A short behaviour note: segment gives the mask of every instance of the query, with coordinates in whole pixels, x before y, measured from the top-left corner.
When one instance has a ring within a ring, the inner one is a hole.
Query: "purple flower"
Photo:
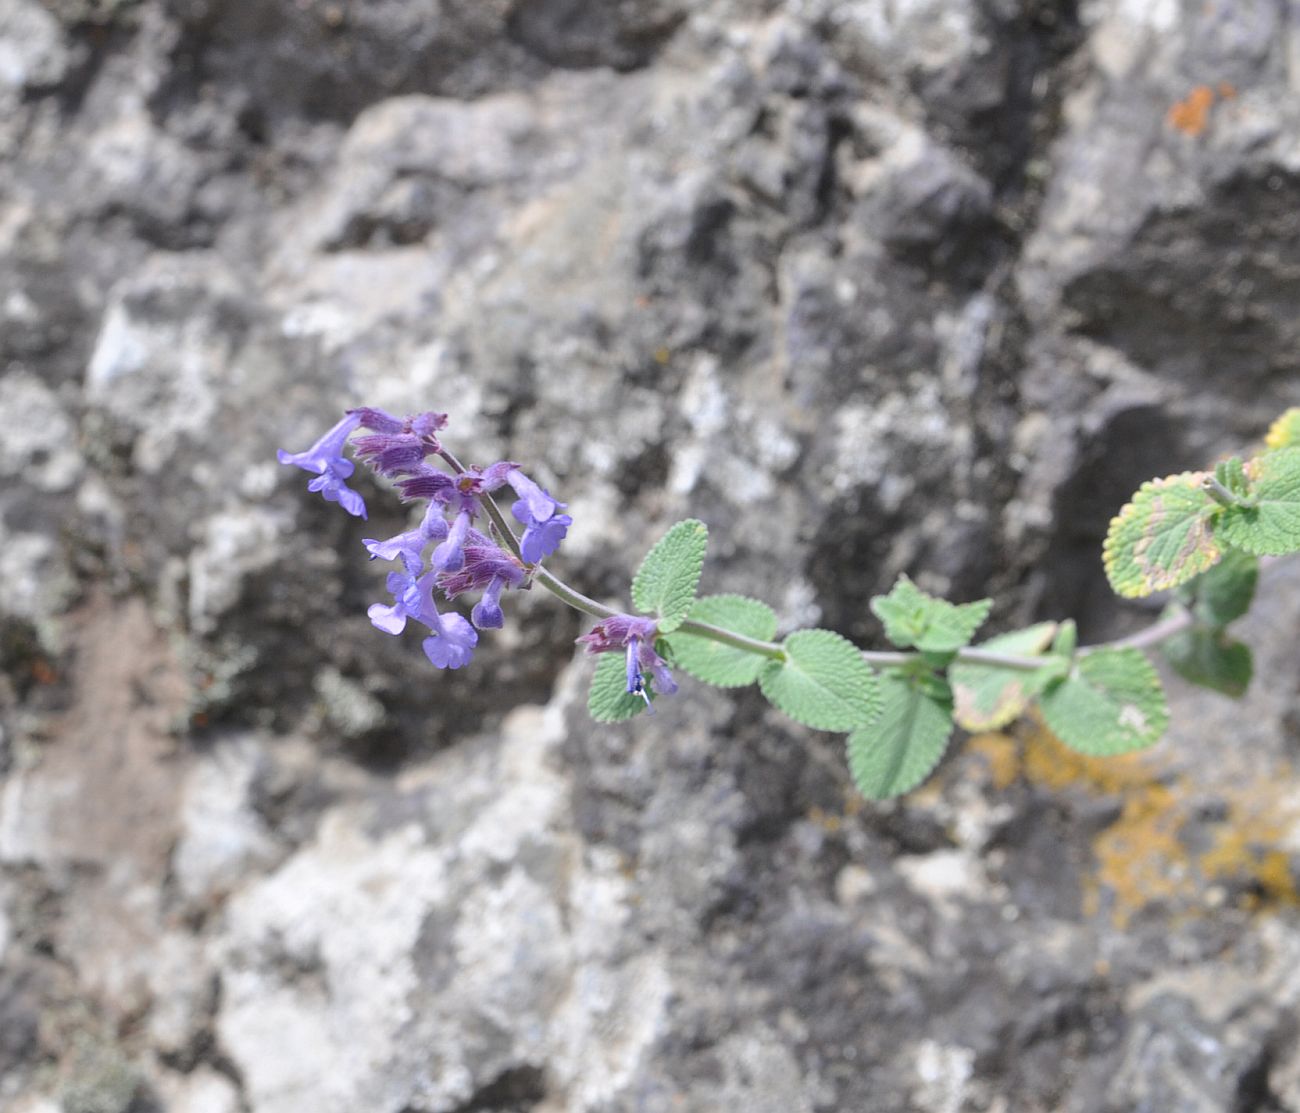
[[[369,435],[358,438],[354,445],[359,456],[380,475],[392,477],[414,473],[421,468],[426,457],[438,453],[442,447],[435,432],[447,423],[447,415],[430,412],[399,419],[381,410],[360,409],[351,411],[363,426],[375,431]]]
[[[568,505],[559,502],[525,475],[515,466],[506,473],[510,484],[520,497],[512,506],[512,513],[525,527],[521,543],[521,553],[526,563],[535,564],[555,551],[563,540],[572,521],[570,516],[558,513]]]
[[[527,563],[536,564],[555,551],[563,540],[572,521],[572,517],[564,514],[556,514],[543,522],[528,521],[521,515],[520,510],[526,503],[522,499],[513,504],[512,511],[517,519],[527,522],[520,543],[521,554]]]
[[[627,663],[627,692],[642,696],[652,711],[643,672],[649,671],[654,678],[654,691],[659,694],[669,695],[679,690],[665,660],[655,652],[653,646],[657,631],[656,620],[626,615],[616,615],[601,621],[587,634],[577,639],[592,654],[625,650]]]
[[[449,613],[439,616],[439,626],[433,635],[423,641],[422,646],[427,657],[436,668],[457,669],[469,663],[478,638],[477,633],[471,624],[459,614]]]
[[[345,480],[351,476],[356,468],[353,462],[343,457],[342,452],[348,437],[361,423],[362,418],[354,412],[347,415],[305,452],[291,453],[281,449],[276,454],[280,463],[295,466],[315,474],[316,478],[309,482],[308,489],[314,492],[320,492],[326,500],[337,502],[349,513],[363,519],[367,517],[365,504],[361,495],[347,487]]]
[[[426,656],[435,667],[457,669],[469,663],[478,638],[477,633],[467,620],[455,613],[440,614],[435,607],[432,595],[436,573],[428,572],[419,580],[419,593],[420,613],[416,617],[432,631],[431,636],[425,639],[422,644]]]
[[[517,559],[478,531],[470,531],[469,539],[463,550],[464,562],[460,570],[439,575],[439,584],[449,600],[467,591],[482,590],[483,596],[470,613],[473,624],[480,629],[501,628],[505,622],[499,603],[500,594],[506,586],[517,587],[524,579],[524,568]]]
[[[393,635],[399,635],[405,628],[408,617],[423,621],[422,612],[421,588],[418,578],[420,567],[418,559],[412,560],[408,554],[402,554],[405,572],[391,572],[387,578],[387,588],[394,597],[393,605],[372,604],[367,612],[371,622],[378,630]]]
[[[435,571],[446,572],[454,572],[460,570],[464,563],[464,545],[469,534],[473,510],[472,506],[467,506],[459,511],[444,541],[435,548],[431,557],[431,566]]]
[[[446,538],[449,528],[438,507],[431,503],[418,527],[382,541],[364,538],[363,543],[373,559],[395,560],[399,557],[410,558],[418,565],[422,565],[424,551],[431,540]]]

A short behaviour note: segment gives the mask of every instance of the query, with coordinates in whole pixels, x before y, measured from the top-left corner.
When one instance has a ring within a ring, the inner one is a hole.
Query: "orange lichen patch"
[[[1198,85],[1183,99],[1172,106],[1167,115],[1167,122],[1173,127],[1192,137],[1199,137],[1206,129],[1210,112],[1215,100],[1215,92],[1209,85]]]
[[[1237,90],[1235,86],[1228,82],[1220,82],[1217,87],[1218,92],[1220,99],[1234,99],[1237,95]]]
[[[1206,787],[1170,771],[1168,759],[1155,754],[1135,754],[1117,758],[1089,758],[1069,750],[1041,724],[1026,722],[1018,736],[1000,732],[974,735],[967,748],[987,766],[990,783],[1000,791],[1019,781],[1056,793],[1078,792],[1117,800],[1120,815],[1092,839],[1093,867],[1084,878],[1083,907],[1088,915],[1105,915],[1120,929],[1145,909],[1158,905],[1177,915],[1207,913],[1228,889],[1242,909],[1258,911],[1281,907],[1300,907],[1300,891],[1285,844],[1300,823],[1300,800],[1287,787],[1295,784],[1295,771],[1288,766],[1252,782],[1213,786],[1213,796],[1225,809],[1224,819],[1209,824],[1198,815]]]
[[[838,833],[842,829],[844,821],[842,817],[826,811],[814,805],[807,814],[807,819],[812,823],[827,833],[832,834]]]
[[[1134,914],[1148,905],[1177,898],[1191,899],[1196,893],[1196,879],[1192,873],[1185,846],[1180,838],[1187,816],[1173,787],[1154,785],[1125,796],[1120,817],[1098,835],[1092,844],[1097,868],[1085,885],[1084,911],[1091,916],[1108,906],[1114,925],[1124,927]]]
[[[1021,776],[1022,768],[1019,742],[1008,734],[1001,732],[988,732],[974,735],[967,744],[967,751],[981,757],[986,763],[993,786],[999,790],[1005,790]]]

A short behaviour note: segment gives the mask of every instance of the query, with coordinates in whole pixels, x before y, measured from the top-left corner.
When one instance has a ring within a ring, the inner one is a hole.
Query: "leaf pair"
[[[1282,445],[1244,464],[1234,459],[1221,464],[1214,473],[1188,472],[1153,480],[1143,485],[1110,525],[1103,552],[1105,569],[1113,589],[1121,596],[1135,598],[1180,586],[1219,563],[1229,546],[1256,555],[1281,555],[1300,550],[1300,447],[1291,446],[1292,425],[1300,427],[1299,417],[1269,440]]]

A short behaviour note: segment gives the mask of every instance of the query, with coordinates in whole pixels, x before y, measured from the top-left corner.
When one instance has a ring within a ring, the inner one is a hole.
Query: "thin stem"
[[[544,568],[539,565],[534,567],[534,581],[575,609],[598,618],[609,618],[621,612],[596,602],[560,580]]]
[[[1194,621],[1194,616],[1184,607],[1127,637],[1078,648],[1077,654],[1085,655],[1107,649],[1148,649],[1188,628]],[[775,660],[785,660],[785,652],[779,643],[751,638],[709,623],[686,619],[678,629],[682,632]],[[609,618],[622,612],[595,601],[567,584],[539,564],[531,567],[534,581],[571,607],[596,618]],[[1033,672],[1045,665],[1048,659],[1042,656],[1019,656],[968,647],[956,652],[956,662]],[[523,562],[520,544],[500,507],[486,491],[481,497],[485,511],[504,542],[518,559]],[[924,655],[914,652],[861,650],[863,661],[878,667],[899,667],[921,659]],[[1219,502],[1226,495],[1236,503],[1237,497],[1211,477],[1206,483],[1207,492]],[[442,448],[438,453],[458,475],[467,470],[449,450]]]
[[[1234,493],[1214,476],[1208,476],[1202,482],[1202,489],[1213,500],[1220,505],[1226,507],[1231,507],[1242,505],[1243,501],[1239,496]]]
[[[777,660],[785,660],[786,654],[779,644],[745,636],[708,623],[688,619],[682,623],[678,629],[682,632],[699,636],[745,651]]]
[[[1160,620],[1129,636],[1098,645],[1085,647],[1079,651],[1085,654],[1104,648],[1118,649],[1125,648],[1133,648],[1142,649],[1152,647],[1190,627],[1194,621],[1194,615],[1186,607],[1179,607],[1176,612]]]

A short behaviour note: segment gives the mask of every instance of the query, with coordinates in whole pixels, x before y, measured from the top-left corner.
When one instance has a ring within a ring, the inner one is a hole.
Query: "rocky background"
[[[1300,678],[1300,569],[1276,567],[1243,630],[1257,648],[1257,682],[1243,705],[1171,685],[1174,727],[1158,751],[1137,760],[1083,763],[1032,727],[960,741],[933,786],[893,806],[866,806],[850,791],[837,739],[792,726],[755,697],[687,685],[651,719],[607,729],[587,722],[579,620],[539,592],[508,600],[508,630],[485,637],[472,669],[435,673],[412,638],[384,638],[364,617],[383,584],[358,542],[400,529],[404,512],[371,484],[368,527],[309,494],[273,450],[304,448],[350,404],[451,411],[448,444],[471,461],[517,458],[568,502],[576,523],[554,566],[590,595],[620,599],[639,554],[677,517],[705,518],[715,539],[703,586],[770,599],[788,626],[818,622],[869,644],[879,636],[865,603],[903,571],[957,600],[993,594],[996,626],[1074,614],[1094,641],[1150,619],[1109,599],[1098,556],[1106,521],[1139,482],[1250,444],[1300,389],[1300,6],[1278,0],[0,0],[0,1107],[8,1113],[904,1112],[1300,1111]]]

